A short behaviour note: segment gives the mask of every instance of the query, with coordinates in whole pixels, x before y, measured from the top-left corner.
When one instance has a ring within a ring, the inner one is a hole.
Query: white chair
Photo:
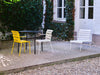
[[[85,29],[80,29],[77,36],[77,40],[71,40],[70,43],[70,50],[71,48],[71,44],[74,43],[79,43],[80,45],[80,50],[81,52],[82,45],[83,43],[87,43],[92,44],[92,35],[91,30]]]
[[[49,42],[52,50],[53,52],[53,48],[51,43],[51,39],[53,30],[47,29],[45,36],[45,39],[40,39],[36,40],[36,43],[39,43],[39,50],[41,46],[41,43],[44,43]]]

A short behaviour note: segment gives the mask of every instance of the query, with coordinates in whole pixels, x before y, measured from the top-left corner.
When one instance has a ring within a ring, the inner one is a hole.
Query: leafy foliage
[[[66,35],[68,36],[68,40],[71,40],[69,39],[73,38],[73,36],[74,30],[73,32],[74,28],[74,0],[66,0],[66,22],[68,30]]]
[[[44,31],[47,31],[45,30],[51,28],[51,24],[53,19],[53,2],[49,0],[46,0],[46,6],[47,4],[46,8],[46,12],[45,17],[46,15],[45,23],[45,27]]]
[[[47,5],[46,18],[45,30],[49,28],[54,30],[53,36],[57,37],[59,39],[65,40],[69,40],[73,38],[74,23],[74,11],[73,13],[74,7],[74,3],[73,5],[74,1],[75,0],[66,0],[66,23],[60,23],[52,22],[53,16],[53,0],[46,0]]]
[[[2,29],[2,31],[6,31],[5,30],[9,31],[13,29],[14,30],[32,29],[35,30],[39,28],[37,27],[41,27],[43,12],[42,0],[23,0],[21,1],[16,3],[10,4],[12,5],[4,4],[3,5],[3,12],[1,16],[3,17],[0,18],[3,23],[2,28],[0,30]],[[73,15],[75,14],[73,14],[74,6],[74,0],[66,0],[66,22],[64,23],[60,23],[52,22],[53,18],[53,0],[46,0],[46,12],[45,17],[46,15],[45,22],[45,27],[44,31],[46,31],[48,29],[52,29],[54,30],[53,35],[54,36],[58,38],[58,39],[69,40],[73,38],[74,21]]]
[[[2,2],[4,1],[0,0],[0,14],[2,11]]]
[[[2,4],[3,12],[1,15],[0,21],[1,19],[2,23],[2,28],[0,28],[7,31],[16,30],[22,30],[27,29],[34,30],[39,29],[37,28],[41,25],[42,19],[42,10],[43,12],[42,5],[42,0],[23,0],[21,1],[16,3],[10,4],[4,3]]]

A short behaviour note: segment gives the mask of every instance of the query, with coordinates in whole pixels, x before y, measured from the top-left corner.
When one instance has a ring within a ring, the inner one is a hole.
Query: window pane
[[[62,0],[58,0],[58,7],[62,7]]]
[[[62,9],[60,8],[58,8],[57,13],[58,13],[57,16],[58,18],[62,18]]]
[[[89,0],[89,6],[93,6],[94,2],[94,0]]]
[[[88,19],[93,19],[93,7],[89,7],[88,12]]]
[[[85,6],[85,0],[80,0],[80,6]]]
[[[80,8],[80,18],[83,19],[85,18],[85,8]]]
[[[64,18],[66,18],[66,14],[65,9],[64,7]]]

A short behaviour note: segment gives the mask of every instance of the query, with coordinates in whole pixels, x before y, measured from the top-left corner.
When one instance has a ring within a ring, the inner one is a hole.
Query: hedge
[[[2,22],[2,26],[1,28],[2,32],[11,31],[12,29],[15,30],[21,30],[25,29],[34,30],[38,30],[41,26],[43,13],[43,9],[42,0],[24,0],[20,1],[16,3],[10,4],[12,5],[6,4],[2,3],[4,4],[2,4],[3,12],[1,15],[0,21],[1,20]],[[45,25],[44,34],[47,29],[52,29],[54,30],[53,35],[53,36],[58,38],[59,39],[65,40],[69,40],[73,38],[74,22],[74,17],[73,19],[74,15],[73,13],[74,7],[74,0],[66,0],[66,22],[64,23],[57,23],[52,21],[53,19],[53,0],[46,0],[47,7],[46,8],[46,12],[45,17],[46,15],[45,21]]]

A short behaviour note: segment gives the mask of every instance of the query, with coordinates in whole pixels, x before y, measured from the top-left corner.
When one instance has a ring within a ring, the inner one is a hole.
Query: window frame
[[[53,20],[58,21],[60,21],[65,22],[66,20],[66,18],[64,18],[64,11],[65,7],[64,4],[64,0],[62,0],[62,7],[58,7],[58,0],[54,0],[53,5],[54,6],[53,9]],[[62,15],[62,18],[58,18],[58,10],[56,9],[58,9],[61,8],[62,9],[61,13],[62,11],[61,17]]]
[[[89,4],[89,0],[85,0],[85,6],[81,6],[79,2],[79,9],[80,13],[79,11],[79,19],[92,19],[93,21],[94,18],[94,0],[93,1],[93,6],[90,6]],[[84,18],[82,18],[80,17],[81,15],[81,10],[80,10],[81,8],[85,8],[85,13]],[[92,13],[93,17],[93,18],[89,18],[89,8],[93,8],[93,15]],[[81,3],[81,0],[80,1]]]
[[[86,10],[86,2],[85,0],[85,5],[82,6],[81,4],[81,0],[80,0],[79,7],[80,11],[79,16],[80,19],[85,19],[86,17],[85,18]],[[85,9],[84,14],[84,18],[81,18],[81,9]]]
[[[94,19],[94,0],[93,1],[93,5],[91,7],[89,4],[89,0],[88,1],[88,19]],[[93,8],[93,18],[89,18],[89,8]]]

